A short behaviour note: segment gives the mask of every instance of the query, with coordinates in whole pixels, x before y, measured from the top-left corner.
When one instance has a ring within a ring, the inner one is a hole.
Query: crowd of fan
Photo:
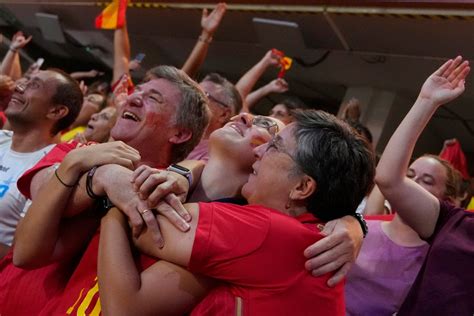
[[[220,2],[212,12],[202,11],[201,34],[183,67],[159,66],[149,69],[140,83],[132,84],[129,73],[140,64],[131,60],[127,26],[114,30],[114,61],[112,85],[99,80],[88,86],[79,80],[100,75],[97,71],[68,74],[58,69],[40,70],[36,63],[23,75],[18,54],[32,39],[19,32],[14,35],[0,70],[0,105],[2,112],[0,145],[0,315],[169,315],[436,315],[472,315],[474,311],[471,265],[473,258],[474,213],[464,210],[471,198],[467,179],[448,162],[435,155],[425,155],[410,163],[416,141],[438,107],[461,96],[470,67],[460,56],[446,62],[426,80],[414,105],[398,127],[377,163],[369,130],[359,122],[360,110],[356,100],[348,101],[340,118],[312,108],[293,98],[275,105],[268,116],[250,114],[259,100],[272,93],[285,93],[290,87],[281,77],[255,90],[256,83],[269,67],[278,66],[278,57],[270,50],[234,84],[217,73],[207,74],[198,84],[194,80],[227,8]]]

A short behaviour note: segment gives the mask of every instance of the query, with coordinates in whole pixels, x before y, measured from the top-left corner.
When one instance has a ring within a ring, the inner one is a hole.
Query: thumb
[[[331,221],[327,223],[324,226],[323,230],[321,232],[322,235],[327,236],[331,234],[333,232],[336,225],[335,221]]]

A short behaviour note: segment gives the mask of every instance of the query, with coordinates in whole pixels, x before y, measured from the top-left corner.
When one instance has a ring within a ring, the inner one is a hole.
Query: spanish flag
[[[96,17],[95,22],[95,27],[99,29],[115,29],[123,27],[125,22],[125,16],[127,4],[128,0],[113,0],[113,2],[106,7],[99,16]]]

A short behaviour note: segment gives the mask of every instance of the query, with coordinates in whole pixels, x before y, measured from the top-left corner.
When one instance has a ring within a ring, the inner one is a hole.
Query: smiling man
[[[91,164],[94,155],[87,155],[87,159],[75,160],[71,156],[85,148],[80,148],[64,158],[72,149],[61,143],[24,176],[19,180],[19,188],[26,194],[31,193],[33,202],[28,212],[17,229],[13,259],[16,265],[28,268],[43,268],[30,271],[20,270],[9,265],[9,279],[2,279],[3,285],[0,289],[0,314],[5,315],[49,315],[80,314],[84,310],[100,308],[98,301],[96,270],[97,254],[99,236],[98,221],[103,214],[98,208],[97,200],[92,199],[94,192],[86,191],[88,177],[94,182],[107,177],[98,168],[93,178],[90,171],[91,166],[117,162],[110,158],[112,151],[96,149],[96,154],[104,158]],[[155,167],[163,168],[184,159],[200,139],[209,119],[207,99],[198,85],[183,72],[171,66],[159,66],[148,71],[146,78],[127,99],[111,132],[112,137],[123,142],[132,154],[121,157],[119,152],[114,156],[127,161],[126,166],[146,164]],[[108,196],[114,204],[124,206],[138,200],[129,177],[122,177],[117,173],[112,173],[104,181],[114,194]],[[155,220],[151,212],[133,208],[135,216],[141,220]],[[18,288],[34,292],[37,298],[25,297]],[[77,267],[70,260],[82,257]],[[95,148],[106,145],[94,145],[86,148],[92,152]],[[55,174],[53,165],[62,161]],[[70,279],[69,270],[74,270]]]
[[[19,80],[5,113],[13,131],[0,131],[0,257],[4,256],[12,244],[14,233],[19,220],[25,215],[26,198],[18,191],[16,183],[19,176],[42,158],[53,146],[55,134],[68,127],[76,118],[80,110],[82,102],[82,93],[77,83],[67,74],[55,70],[39,71],[27,80]]]

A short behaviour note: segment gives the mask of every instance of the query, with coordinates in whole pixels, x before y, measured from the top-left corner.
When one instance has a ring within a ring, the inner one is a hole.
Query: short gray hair
[[[192,134],[191,138],[186,142],[174,146],[172,150],[172,154],[171,158],[173,163],[184,160],[199,142],[209,122],[210,114],[207,97],[197,83],[190,78],[185,72],[172,66],[157,66],[149,70],[145,77],[145,81],[155,78],[165,79],[175,85],[179,90],[181,94],[181,102],[177,107],[175,121],[176,127],[183,128],[190,130]]]

